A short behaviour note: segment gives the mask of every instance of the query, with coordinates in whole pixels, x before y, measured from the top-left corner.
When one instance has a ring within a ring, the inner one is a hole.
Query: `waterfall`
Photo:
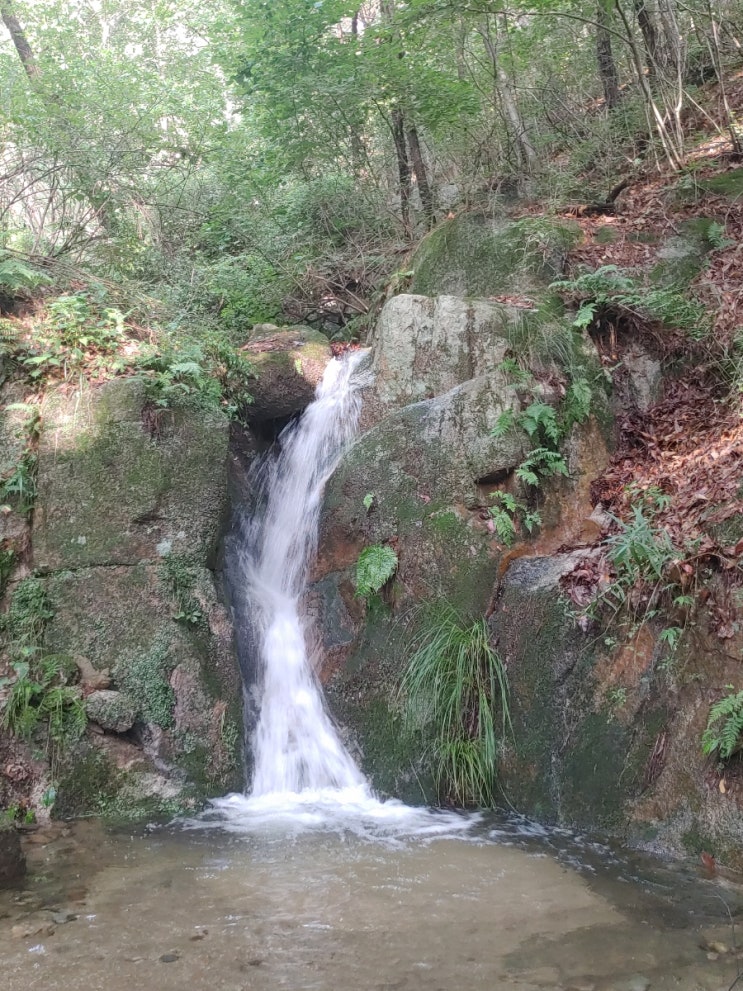
[[[394,842],[408,836],[431,838],[464,834],[477,818],[407,806],[396,800],[378,801],[342,743],[328,713],[307,650],[300,608],[309,566],[316,547],[323,488],[355,432],[360,411],[360,363],[364,354],[357,352],[329,363],[314,401],[297,421],[289,425],[279,437],[279,453],[259,461],[251,471],[251,488],[257,499],[251,516],[243,518],[231,550],[230,579],[241,666],[251,682],[256,677],[261,698],[252,742],[254,769],[249,795],[231,795],[212,801],[210,810],[198,819],[185,822],[186,828],[205,828],[215,825],[241,833],[267,830],[273,837],[280,822],[291,829],[330,828],[348,830],[364,838]]]
[[[358,365],[363,353],[357,352],[329,363],[314,400],[299,420],[286,427],[279,439],[280,453],[257,466],[255,473],[260,507],[245,529],[239,559],[244,584],[243,595],[250,613],[251,636],[260,674],[261,692],[259,715],[253,741],[254,772],[250,793],[253,798],[275,794],[364,787],[364,778],[342,743],[328,713],[308,655],[300,609],[309,564],[315,550],[323,487],[356,429],[360,409]]]

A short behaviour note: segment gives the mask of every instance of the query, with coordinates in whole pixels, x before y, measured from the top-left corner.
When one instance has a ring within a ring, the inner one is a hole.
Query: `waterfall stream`
[[[315,549],[324,486],[355,433],[360,413],[363,351],[330,362],[312,404],[280,434],[278,448],[251,468],[250,486],[256,500],[251,514],[242,520],[230,567],[233,601],[243,671],[258,691],[258,710],[252,737],[253,776],[248,795],[230,795],[212,802],[212,812],[199,821],[202,826],[214,821],[241,832],[268,824],[272,830],[278,817],[300,827],[337,827],[365,835],[381,836],[458,834],[469,829],[477,817],[410,807],[396,800],[379,801],[344,746],[328,712],[308,652],[301,606],[309,568]]]
[[[343,745],[328,714],[308,654],[299,603],[305,587],[308,564],[315,548],[323,487],[356,428],[360,407],[358,392],[359,377],[353,375],[363,354],[353,353],[342,361],[335,359],[329,363],[314,400],[299,420],[289,425],[280,436],[280,454],[258,468],[258,484],[263,497],[263,512],[257,514],[248,530],[242,557],[247,599],[253,612],[252,621],[262,680],[260,713],[253,740],[254,768],[251,796],[363,787],[363,777]]]

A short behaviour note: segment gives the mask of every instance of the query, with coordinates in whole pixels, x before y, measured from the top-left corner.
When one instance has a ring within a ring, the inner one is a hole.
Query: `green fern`
[[[722,760],[727,760],[741,747],[743,730],[743,691],[733,694],[731,684],[726,687],[732,692],[711,706],[710,710],[707,725],[702,735],[702,752],[707,755],[717,752],[718,757]]]
[[[395,573],[398,565],[398,557],[394,550],[386,545],[376,544],[363,549],[360,554],[357,562],[355,581],[358,597],[367,598],[380,590]]]
[[[530,451],[527,457],[515,470],[515,476],[524,483],[533,487],[539,487],[543,478],[553,476],[558,474],[568,476],[568,467],[563,457],[559,452],[543,447],[539,447]]]

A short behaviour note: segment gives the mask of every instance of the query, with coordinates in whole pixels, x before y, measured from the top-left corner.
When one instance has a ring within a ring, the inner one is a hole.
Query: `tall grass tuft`
[[[490,644],[485,619],[470,621],[462,616],[448,603],[439,603],[425,612],[399,689],[405,699],[407,724],[424,732],[431,740],[429,747],[440,799],[463,806],[491,806],[494,800],[495,772],[499,741],[511,729],[507,676],[501,659]]]

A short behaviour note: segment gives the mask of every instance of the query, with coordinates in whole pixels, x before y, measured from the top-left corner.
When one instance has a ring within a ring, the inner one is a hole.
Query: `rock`
[[[166,963],[170,963],[178,961],[180,959],[180,955],[176,952],[170,952],[164,954],[159,957],[160,962]]]
[[[97,723],[104,729],[117,733],[125,733],[133,727],[137,714],[137,710],[131,699],[119,691],[107,690],[97,690],[86,697],[85,704],[88,718]]]
[[[488,375],[495,390],[508,384],[506,377],[499,368],[509,346],[508,333],[526,314],[514,308],[479,300],[469,301],[453,296],[429,296],[402,294],[389,300],[383,308],[375,329],[372,368],[376,390],[386,408],[397,407],[438,396],[471,379]]]
[[[285,418],[304,409],[313,400],[316,388],[332,355],[328,339],[322,334],[308,327],[300,326],[280,329],[270,325],[259,325],[253,330],[258,332],[242,350],[257,369],[257,380],[249,386],[254,401],[246,410],[246,417],[253,422]]]
[[[25,875],[26,869],[25,857],[22,851],[20,837],[15,827],[0,825],[0,889],[10,887],[21,881]]]
[[[157,561],[167,554],[190,554],[205,564],[211,558],[222,524],[226,500],[228,421],[219,413],[169,409],[157,412],[155,426],[148,411],[143,383],[136,379],[115,379],[98,388],[83,387],[76,392],[51,391],[45,399],[38,457],[38,492],[33,525],[33,566],[40,572],[104,565],[135,565],[144,560]]]
[[[636,974],[612,984],[613,991],[649,991],[651,984],[651,980],[641,974]]]
[[[640,411],[645,411],[660,400],[662,388],[662,372],[660,362],[637,343],[633,343],[622,353],[622,364],[629,378],[630,398]]]
[[[81,681],[82,685],[88,689],[103,690],[109,688],[111,683],[110,673],[107,669],[97,670],[87,657],[80,655],[75,655],[73,659],[80,673]]]
[[[73,912],[66,910],[53,911],[51,916],[52,922],[58,925],[63,925],[78,919],[78,915]]]
[[[517,294],[529,296],[544,292],[545,287],[562,273],[568,250],[581,237],[577,225],[540,218],[527,218],[513,223],[469,212],[465,212],[439,225],[420,243],[410,263],[413,271],[412,292],[432,295],[447,293],[465,297],[487,297],[502,294]]]

